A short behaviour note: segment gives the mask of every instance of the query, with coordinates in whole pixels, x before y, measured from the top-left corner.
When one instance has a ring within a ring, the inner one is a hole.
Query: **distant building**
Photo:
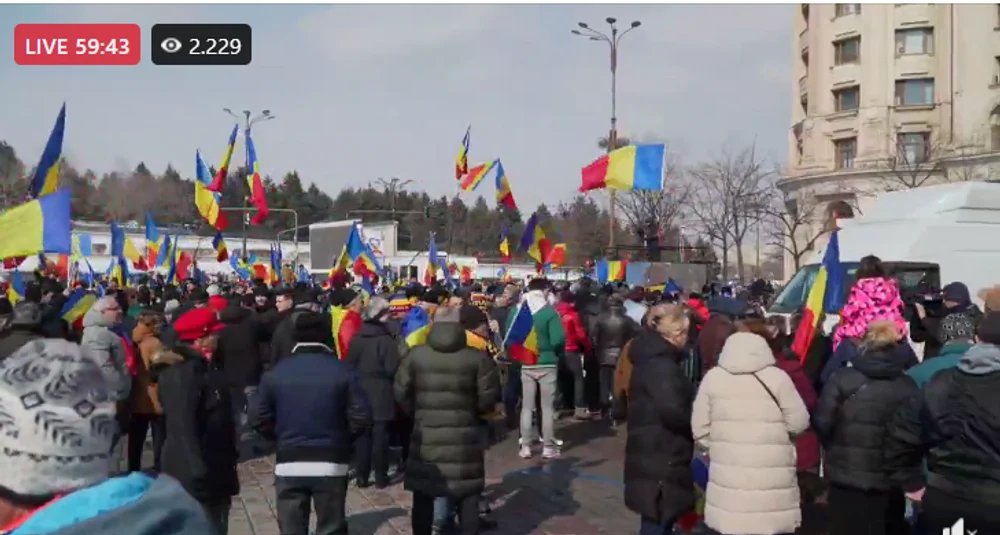
[[[801,231],[800,239],[806,242],[834,218],[851,215],[844,212],[863,211],[874,193],[881,191],[916,187],[947,181],[982,180],[1000,177],[1000,7],[996,4],[799,4],[794,6],[792,123],[790,129],[787,173],[779,184],[790,202],[816,215]],[[815,249],[821,250],[825,237],[817,242]],[[786,254],[786,273],[792,274]]]

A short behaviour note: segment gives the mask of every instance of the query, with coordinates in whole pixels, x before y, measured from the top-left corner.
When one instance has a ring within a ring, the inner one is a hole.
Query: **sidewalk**
[[[638,517],[623,506],[621,475],[624,452],[624,429],[612,430],[597,422],[559,422],[559,437],[565,441],[561,458],[544,462],[540,457],[529,460],[518,459],[516,434],[512,434],[487,452],[487,490],[499,528],[490,533],[506,535],[578,535],[634,533],[638,527]],[[234,501],[230,521],[230,535],[278,535],[273,490],[273,456],[242,463],[240,467],[241,493]],[[410,534],[411,495],[398,483],[384,490],[349,488],[347,500],[348,520],[351,534],[376,535]]]

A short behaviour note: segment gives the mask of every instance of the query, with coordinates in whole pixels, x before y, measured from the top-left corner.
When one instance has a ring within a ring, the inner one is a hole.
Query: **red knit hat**
[[[225,326],[220,322],[217,311],[209,307],[193,309],[181,315],[174,323],[174,329],[179,339],[186,342],[193,341],[220,330]]]

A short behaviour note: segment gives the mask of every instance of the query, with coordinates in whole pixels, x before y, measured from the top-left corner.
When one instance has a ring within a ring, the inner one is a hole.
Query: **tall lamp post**
[[[611,125],[608,137],[607,149],[609,153],[615,149],[617,144],[616,113],[616,83],[617,59],[620,42],[625,35],[642,24],[637,20],[631,22],[628,28],[620,32],[616,25],[617,21],[614,17],[606,17],[605,22],[610,26],[610,35],[594,29],[584,22],[578,22],[579,29],[570,30],[572,34],[587,38],[593,41],[601,41],[607,43],[610,49],[611,95],[611,116],[610,121]],[[609,249],[614,247],[616,222],[615,216],[616,192],[613,188],[609,190],[610,200],[609,213],[610,217],[609,234]]]
[[[252,117],[252,110],[242,110],[245,136],[249,137],[253,125],[257,123],[276,118],[268,108],[262,111],[257,115]],[[250,219],[249,210],[249,196],[244,196],[242,224],[242,253],[245,261],[248,257],[247,250],[247,227]],[[229,108],[223,108],[223,111],[239,122],[242,118]],[[249,148],[247,148],[247,163],[249,163]]]

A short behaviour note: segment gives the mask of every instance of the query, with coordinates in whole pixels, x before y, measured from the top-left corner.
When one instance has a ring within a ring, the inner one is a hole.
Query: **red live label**
[[[14,31],[14,62],[19,65],[137,65],[141,59],[141,30],[137,24],[18,24]]]

